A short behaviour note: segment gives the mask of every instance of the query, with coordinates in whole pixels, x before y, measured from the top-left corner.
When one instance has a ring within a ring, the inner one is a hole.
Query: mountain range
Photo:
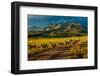
[[[33,27],[29,27],[28,30],[28,36],[31,37],[35,37],[39,36],[46,37],[65,37],[78,36],[86,35],[88,30],[87,31],[87,26],[83,26],[79,23],[71,22],[65,22],[65,23],[51,24],[47,25],[49,26],[43,27],[36,27],[38,26]]]

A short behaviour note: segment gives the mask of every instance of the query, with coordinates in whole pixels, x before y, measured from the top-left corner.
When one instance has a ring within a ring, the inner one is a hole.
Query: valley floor
[[[64,59],[79,59],[88,58],[88,52],[87,47],[88,49],[87,45],[88,46],[87,36],[83,36],[79,37],[75,37],[61,38],[29,38],[28,43],[28,59],[29,61],[34,60],[49,60]]]

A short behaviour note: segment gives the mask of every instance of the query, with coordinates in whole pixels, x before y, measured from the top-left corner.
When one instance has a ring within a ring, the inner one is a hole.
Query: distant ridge
[[[87,34],[87,26],[83,26],[79,23],[71,22],[66,22],[66,23],[52,24],[49,25],[43,28],[39,27],[30,27],[28,31],[28,36],[35,36],[33,37],[37,36],[50,37],[63,37],[76,36],[81,36]]]

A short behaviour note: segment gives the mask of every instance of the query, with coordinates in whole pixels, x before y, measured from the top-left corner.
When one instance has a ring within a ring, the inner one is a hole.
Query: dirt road
[[[66,55],[67,56],[70,49],[75,46],[78,45],[79,42],[75,42],[73,43],[72,43],[68,46],[59,46],[54,49],[43,51],[45,52],[38,53],[33,55],[28,58],[29,62],[31,60],[50,60],[61,59],[65,59]]]

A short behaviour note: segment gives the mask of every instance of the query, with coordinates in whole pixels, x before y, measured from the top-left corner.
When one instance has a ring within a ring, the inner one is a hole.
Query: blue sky
[[[87,26],[88,24],[88,17],[84,17],[72,16],[57,16],[43,15],[28,15],[28,27],[34,26],[33,27],[35,26],[40,27],[44,27],[49,25],[50,24],[55,24],[69,22],[77,22],[81,24],[83,26]]]

